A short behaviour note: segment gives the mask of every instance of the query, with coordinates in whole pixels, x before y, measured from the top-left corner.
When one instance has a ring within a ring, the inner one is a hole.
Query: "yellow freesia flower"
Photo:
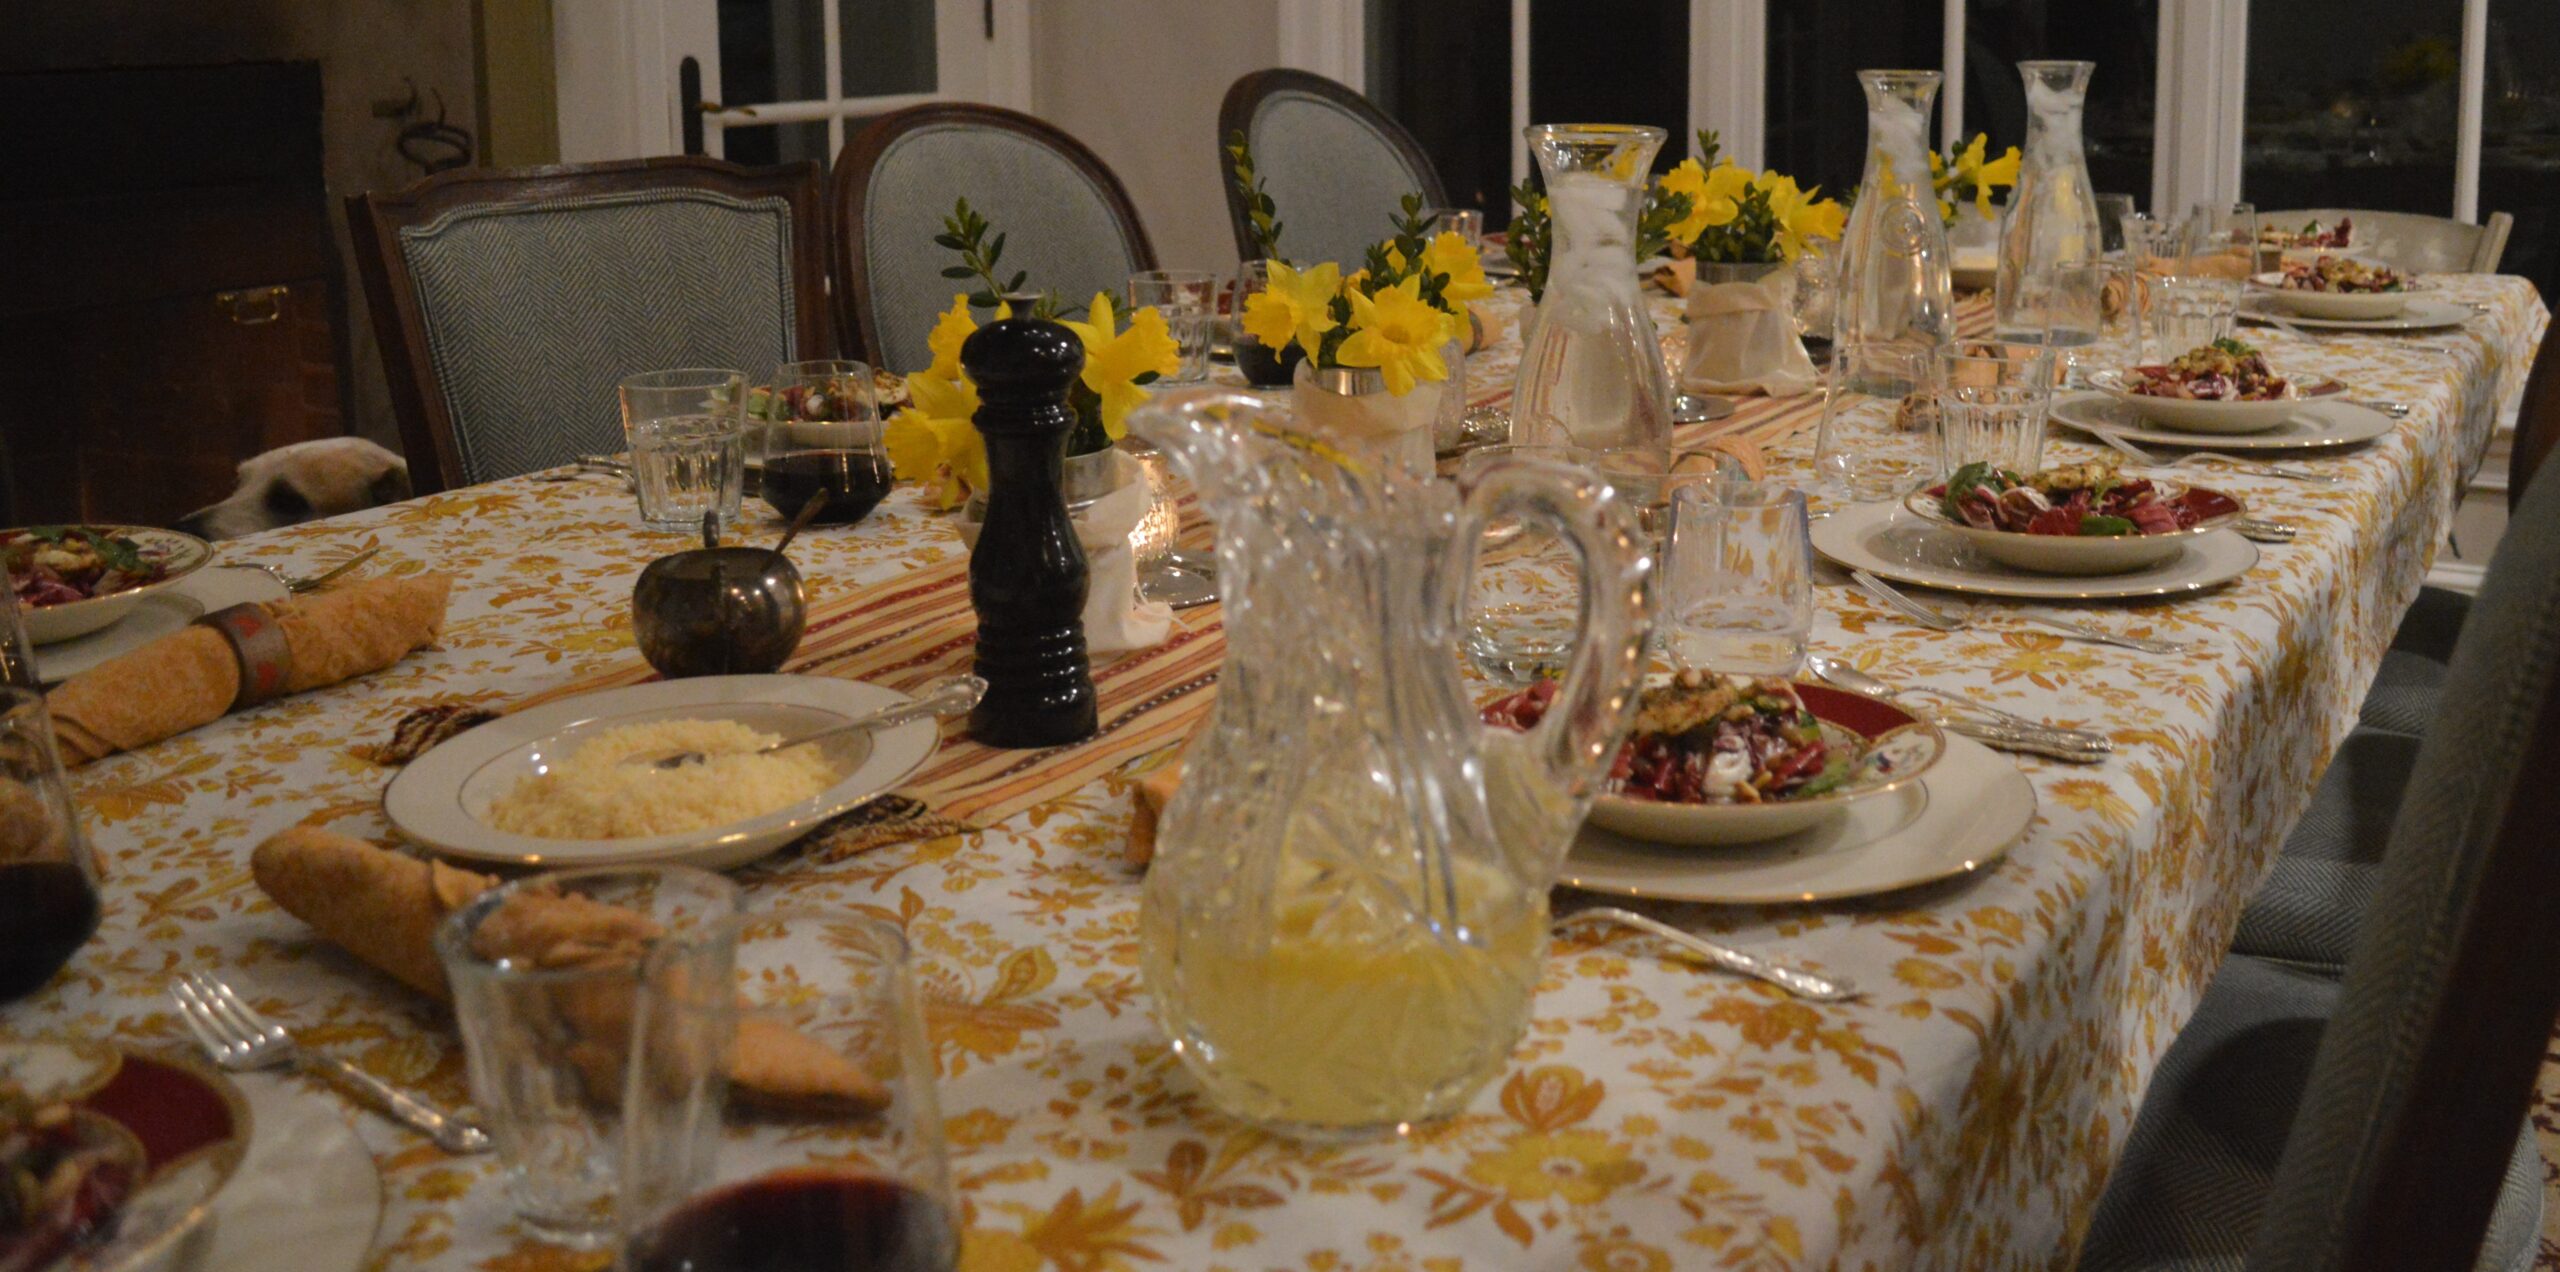
[[[1688,196],[1690,209],[1684,218],[1669,228],[1670,237],[1681,242],[1694,242],[1706,229],[1731,223],[1739,213],[1739,201],[1752,182],[1747,171],[1728,161],[1709,171],[1693,158],[1687,159],[1661,178],[1661,187],[1667,192]]]
[[[1419,276],[1383,289],[1373,296],[1354,291],[1347,294],[1352,308],[1351,333],[1335,355],[1342,366],[1379,368],[1391,394],[1401,396],[1411,392],[1418,381],[1444,381],[1450,373],[1439,352],[1450,337],[1449,313],[1421,300]]]
[[[1427,270],[1447,276],[1449,280],[1441,293],[1454,309],[1473,301],[1489,298],[1494,291],[1484,272],[1480,254],[1456,232],[1444,231],[1430,240],[1423,250],[1421,264]]]
[[[1269,288],[1248,298],[1242,322],[1244,330],[1276,354],[1294,341],[1313,357],[1325,334],[1339,325],[1330,310],[1331,299],[1343,289],[1339,266],[1329,261],[1300,271],[1278,260],[1268,263]]]
[[[1134,381],[1148,371],[1165,377],[1180,371],[1180,351],[1160,310],[1150,306],[1136,310],[1127,329],[1117,330],[1117,320],[1108,293],[1097,293],[1089,310],[1089,321],[1066,323],[1080,336],[1087,354],[1080,380],[1099,398],[1101,420],[1106,434],[1115,440],[1124,435],[1126,413],[1151,395]]]
[[[1762,175],[1759,185],[1768,194],[1771,216],[1775,227],[1773,236],[1783,259],[1792,261],[1802,257],[1813,239],[1838,239],[1845,225],[1845,213],[1836,201],[1815,198],[1819,189],[1801,190],[1792,178],[1773,172]]]

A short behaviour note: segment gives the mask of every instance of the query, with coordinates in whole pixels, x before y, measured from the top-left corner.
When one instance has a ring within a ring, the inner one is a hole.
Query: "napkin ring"
[[[292,661],[290,648],[280,624],[264,605],[252,602],[239,604],[206,614],[197,621],[219,632],[233,651],[239,674],[239,686],[231,709],[240,710],[285,695]]]

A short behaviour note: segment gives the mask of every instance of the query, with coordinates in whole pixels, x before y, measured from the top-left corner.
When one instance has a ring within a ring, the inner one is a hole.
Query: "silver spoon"
[[[825,729],[743,754],[762,756],[842,735],[870,732],[921,719],[960,714],[974,708],[986,690],[986,682],[973,675],[960,675],[931,681],[917,698]],[[631,757],[622,763],[648,763],[660,769],[673,769],[689,763],[704,762],[707,757],[698,751],[683,751],[657,758]]]

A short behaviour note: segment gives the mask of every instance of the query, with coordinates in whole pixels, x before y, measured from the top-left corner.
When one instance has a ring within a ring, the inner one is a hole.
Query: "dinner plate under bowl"
[[[2258,433],[2277,427],[2310,403],[2343,396],[2347,391],[2345,384],[2321,375],[2292,375],[2286,398],[2253,401],[2213,401],[2167,398],[2133,392],[2128,388],[2129,378],[2122,370],[2109,369],[2092,373],[2089,383],[2156,423],[2178,431],[2217,435]]]
[[[82,1041],[34,1038],[0,1040],[0,1068],[39,1102],[65,1101],[80,1113],[96,1115],[141,1146],[145,1171],[117,1213],[114,1239],[55,1266],[86,1272],[167,1272],[197,1266],[209,1241],[205,1226],[220,1196],[238,1171],[255,1125],[248,1099],[225,1075],[196,1060]]]
[[[595,840],[552,839],[500,832],[484,820],[488,808],[519,782],[601,730],[623,725],[682,720],[728,720],[790,739],[913,699],[896,689],[813,675],[708,676],[656,682],[573,697],[502,717],[451,738],[409,764],[384,792],[385,815],[402,835],[447,856],[508,865],[554,867],[677,863],[727,870],[766,855],[840,814],[890,790],[925,762],[940,741],[937,721],[923,720],[816,744],[842,777],[815,797],[729,826],[640,838]]]
[[[1921,489],[1905,497],[1905,507],[1918,518],[1967,542],[1993,561],[2035,573],[2074,576],[2118,575],[2152,568],[2176,558],[2190,539],[2209,534],[2242,518],[2246,509],[2237,497],[2218,491],[2154,483],[2164,501],[2190,494],[2204,496],[2202,517],[2195,526],[2155,535],[2045,535],[1977,528],[1946,515],[1938,498]]]
[[[1889,502],[1843,506],[1811,524],[1812,545],[1824,556],[1848,568],[1867,570],[1889,580],[1963,594],[2055,601],[2155,598],[2192,593],[2223,585],[2245,574],[2260,559],[2257,548],[2228,528],[2182,539],[2179,555],[2158,565],[2129,573],[2099,576],[2068,576],[2025,571],[1990,559],[1965,540]]]
[[[180,532],[147,527],[81,523],[82,527],[103,532],[112,537],[128,538],[145,547],[160,547],[169,573],[157,582],[90,599],[38,607],[21,607],[29,642],[41,646],[85,635],[123,619],[147,597],[166,590],[209,563],[214,549],[205,540]]]
[[[1843,814],[1858,803],[1894,793],[1919,781],[1942,756],[1946,740],[1939,727],[1889,702],[1819,683],[1798,681],[1793,683],[1807,710],[1822,722],[1827,735],[1847,735],[1860,745],[1859,761],[1850,778],[1834,791],[1808,798],[1757,803],[1685,804],[1607,795],[1594,799],[1588,823],[1625,836],[1660,844],[1715,846],[1754,843],[1793,834]]]
[[[2283,286],[2283,273],[2275,272],[2256,275],[2251,280],[2251,293],[2263,303],[2284,311],[2289,316],[2355,320],[2374,320],[2392,318],[2403,312],[2414,297],[2415,286],[2394,292],[2322,292],[2287,288]]]
[[[2329,401],[2306,406],[2272,428],[2258,433],[2208,438],[2194,433],[2157,427],[2130,406],[2102,393],[2085,392],[2056,396],[2050,412],[2055,423],[2086,433],[2110,435],[2138,445],[2209,448],[2233,453],[2299,451],[2358,445],[2389,434],[2396,427],[2392,417],[2348,401]]]
[[[1996,863],[2030,826],[2037,806],[2034,787],[2014,764],[1972,740],[1950,736],[1943,756],[1922,780],[1849,809],[1844,815],[1773,840],[1713,853],[1643,842],[1586,823],[1574,841],[1558,882],[1582,890],[1637,898],[1706,903],[1779,904],[1828,901],[1883,893],[1975,873]]]
[[[2379,319],[2341,319],[2317,318],[2305,315],[2279,314],[2293,325],[2311,329],[2397,333],[2461,326],[2477,315],[2477,311],[2461,303],[2422,294],[2411,299],[2406,308],[2396,316]],[[2242,320],[2265,323],[2271,307],[2253,294],[2244,298],[2238,315]]]
[[[204,614],[244,603],[269,603],[287,598],[286,586],[262,570],[218,565],[193,574],[167,588],[149,593],[123,619],[84,635],[44,646],[32,654],[38,676],[47,685],[55,684],[188,626]]]

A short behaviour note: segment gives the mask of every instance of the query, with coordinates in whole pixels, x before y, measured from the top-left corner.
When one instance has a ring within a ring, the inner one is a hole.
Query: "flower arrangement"
[[[1721,156],[1719,136],[1709,129],[1697,133],[1699,157],[1688,158],[1652,183],[1640,212],[1634,254],[1639,261],[1667,252],[1713,262],[1768,263],[1797,260],[1823,238],[1838,239],[1845,222],[1845,212],[1838,202],[1818,198],[1819,188],[1803,189],[1791,177],[1772,171],[1754,174]],[[1516,207],[1505,248],[1533,302],[1542,299],[1552,247],[1552,228],[1546,196],[1532,181],[1524,180],[1510,191]]]
[[[1474,249],[1454,231],[1430,236],[1418,193],[1404,196],[1393,237],[1370,247],[1363,268],[1347,275],[1334,261],[1299,268],[1274,255],[1267,256],[1270,286],[1248,300],[1240,322],[1246,333],[1276,351],[1295,344],[1317,368],[1376,368],[1393,396],[1409,394],[1417,383],[1445,381],[1451,373],[1440,351],[1450,340],[1465,340],[1470,324],[1468,304],[1493,293]],[[1257,220],[1257,236],[1266,251],[1276,250],[1278,224],[1273,221],[1265,238]],[[1241,147],[1241,138],[1230,144],[1231,156]],[[1241,170],[1249,174],[1249,154]]]
[[[1932,152],[1929,157],[1933,184],[1944,223],[1954,225],[1959,204],[1969,200],[1983,219],[1990,220],[1994,215],[1990,194],[1997,188],[2014,187],[2018,181],[2021,158],[2019,147],[2011,146],[1998,160],[1987,160],[1988,135],[1978,133],[1961,151],[1951,145],[1945,156]]]
[[[1127,412],[1150,396],[1145,386],[1180,369],[1179,349],[1160,310],[1137,308],[1123,325],[1108,293],[1096,293],[1082,321],[1063,316],[1067,310],[1053,294],[1025,297],[1022,272],[1000,282],[996,272],[1005,240],[962,199],[935,242],[961,254],[961,263],[942,271],[947,278],[978,280],[980,289],[955,296],[928,336],[932,365],[906,377],[911,402],[884,427],[882,447],[899,479],[933,482],[938,506],[953,509],[988,486],[986,451],[973,419],[980,402],[977,389],[960,366],[960,346],[979,328],[972,309],[990,308],[999,319],[1013,316],[1017,302],[1029,303],[1032,315],[1057,319],[1079,336],[1087,358],[1067,403],[1078,419],[1066,445],[1068,456],[1098,452],[1124,435]]]

